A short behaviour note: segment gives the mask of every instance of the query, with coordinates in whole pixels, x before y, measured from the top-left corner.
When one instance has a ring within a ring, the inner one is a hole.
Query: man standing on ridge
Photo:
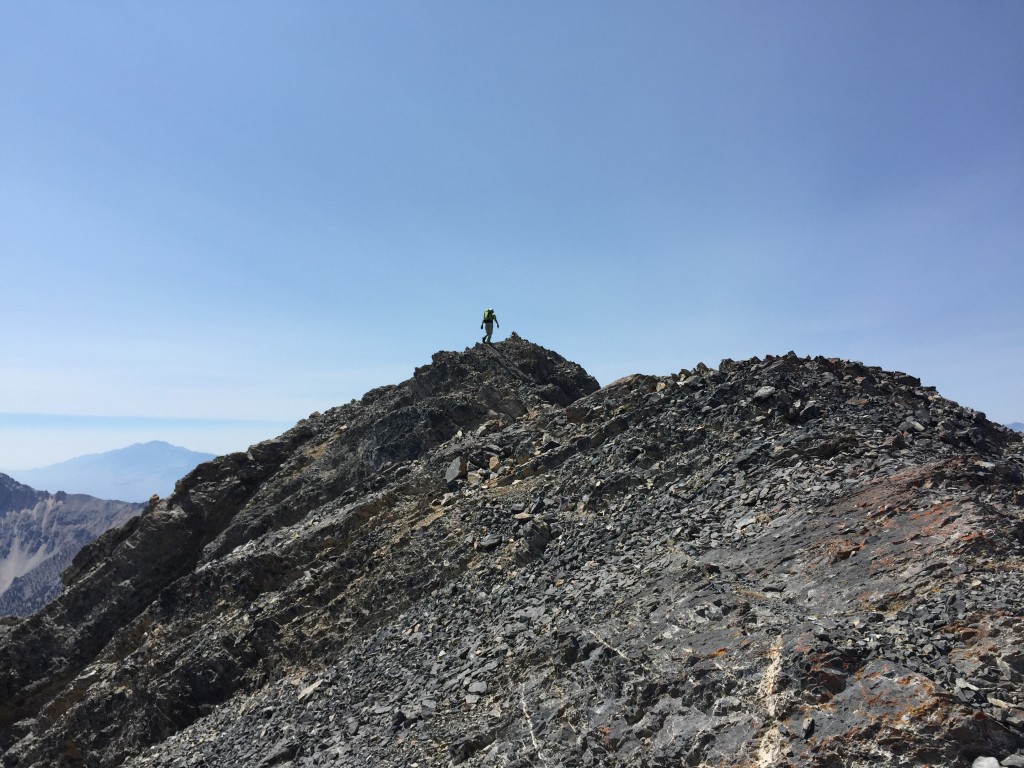
[[[485,310],[480,328],[486,330],[486,333],[482,340],[485,343],[490,344],[493,328],[496,324],[500,328],[496,315],[493,309],[489,308]]]

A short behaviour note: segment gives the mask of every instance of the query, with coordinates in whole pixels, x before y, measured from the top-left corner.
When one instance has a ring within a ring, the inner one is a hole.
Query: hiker
[[[485,343],[490,344],[493,328],[496,324],[500,328],[496,315],[493,309],[487,308],[484,313],[481,325],[481,329],[486,329],[486,333],[482,340]]]

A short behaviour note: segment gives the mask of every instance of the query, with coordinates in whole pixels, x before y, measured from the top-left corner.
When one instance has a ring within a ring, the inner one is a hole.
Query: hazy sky
[[[1024,8],[1018,0],[774,2],[301,2],[0,0],[0,252],[3,266],[0,363],[0,467],[26,468],[155,438],[221,454],[278,433],[298,419],[409,376],[438,349],[462,349],[478,341],[481,310],[494,306],[501,324],[496,340],[513,330],[582,364],[603,383],[632,372],[666,374],[697,363],[787,353],[844,357],[913,373],[948,397],[1001,421],[1024,420]]]

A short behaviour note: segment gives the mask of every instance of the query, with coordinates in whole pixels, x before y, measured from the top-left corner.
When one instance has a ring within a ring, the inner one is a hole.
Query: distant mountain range
[[[1011,429],[1020,432],[1024,432],[1024,423],[1020,422],[1013,422],[1006,425]]]
[[[191,471],[199,464],[216,457],[212,454],[198,452],[159,441],[151,441],[104,453],[87,455],[35,469],[7,472],[12,478],[33,488],[55,493],[61,491],[72,494],[84,494],[98,498],[137,502],[147,501],[153,494],[163,497],[171,493],[177,480]]]
[[[26,615],[40,608],[58,595],[62,587],[60,576],[83,546],[90,543],[109,528],[121,525],[142,511],[142,504],[97,499],[87,495],[49,494],[21,484],[6,475],[0,474],[0,615]]]

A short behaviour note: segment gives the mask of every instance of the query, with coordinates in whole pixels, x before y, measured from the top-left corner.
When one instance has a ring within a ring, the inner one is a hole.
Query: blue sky
[[[513,330],[582,364],[603,383],[633,372],[665,374],[703,362],[785,353],[846,357],[915,374],[944,395],[1000,421],[1024,420],[1024,6],[1019,2],[527,2],[16,2],[0,0],[0,252],[3,256],[0,467],[25,468],[154,438],[217,453],[243,449],[306,416],[408,377],[438,349],[462,349],[476,341],[482,309],[494,306],[504,335]]]

